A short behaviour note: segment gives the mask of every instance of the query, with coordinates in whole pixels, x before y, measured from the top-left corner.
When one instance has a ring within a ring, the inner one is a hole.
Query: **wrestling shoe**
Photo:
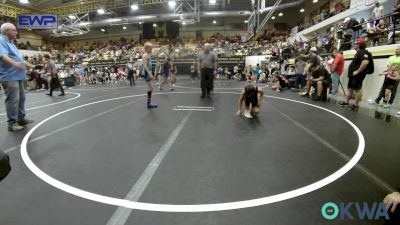
[[[251,111],[247,111],[247,109],[244,113],[244,116],[249,119],[252,119],[253,117],[250,112]]]
[[[147,108],[150,109],[159,107],[158,106],[158,105],[153,103],[149,103],[148,105],[147,103]]]

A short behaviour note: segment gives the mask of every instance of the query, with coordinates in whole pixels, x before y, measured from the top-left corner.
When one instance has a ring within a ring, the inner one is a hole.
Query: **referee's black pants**
[[[133,70],[129,70],[128,75],[128,79],[130,82],[130,86],[135,85],[134,75],[134,71]]]
[[[201,84],[202,96],[210,95],[210,91],[211,91],[213,87],[212,88],[213,82],[213,78],[214,68],[202,68],[201,71]]]
[[[61,94],[64,94],[64,91],[60,80],[58,76],[59,75],[55,75],[51,77],[50,82],[50,95],[52,95],[53,91],[57,88],[59,88],[61,92]]]

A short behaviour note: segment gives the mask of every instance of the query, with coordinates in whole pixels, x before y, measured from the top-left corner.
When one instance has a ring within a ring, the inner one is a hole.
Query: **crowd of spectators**
[[[316,14],[311,17],[308,22],[302,22],[297,25],[298,27],[298,31],[301,31],[319,23],[327,19],[345,11],[345,10],[349,9],[350,5],[350,1],[348,0],[340,0],[338,1],[331,1],[332,3],[330,7],[331,8],[323,8],[318,10]]]
[[[180,39],[169,42],[165,42],[163,39],[151,40],[154,46],[153,52],[153,56],[160,59],[171,58],[173,59],[189,57],[197,57],[204,43],[214,43],[214,51],[221,57],[238,56],[261,55],[271,54],[279,49],[286,41],[287,37],[287,33],[269,34],[261,37],[258,37],[256,41],[242,42],[240,36],[226,37],[218,33],[208,38],[192,38]],[[144,52],[142,43],[133,39],[127,40],[122,38],[117,40],[97,41],[91,43],[87,42],[82,45],[67,44],[65,47],[65,56],[64,63],[83,63],[99,61],[135,61],[140,58]]]
[[[204,43],[214,43],[214,51],[221,57],[282,54],[284,58],[290,55],[293,57],[296,53],[306,54],[311,47],[317,47],[321,53],[328,53],[339,47],[342,51],[351,49],[351,45],[357,37],[365,37],[369,46],[374,46],[378,44],[384,44],[393,43],[392,37],[400,32],[392,32],[394,24],[388,25],[388,20],[392,20],[393,16],[387,17],[382,17],[383,11],[382,6],[378,3],[371,14],[371,18],[367,20],[363,19],[358,20],[354,18],[346,18],[333,24],[329,32],[323,33],[315,33],[310,37],[301,40],[289,41],[289,37],[288,32],[276,32],[278,31],[267,32],[254,38],[253,41],[243,42],[240,36],[226,37],[218,33],[208,38],[202,38],[196,37],[171,40],[164,39],[150,40],[154,46],[153,54],[155,58],[164,59],[168,58],[175,59],[189,57],[197,57]],[[143,51],[143,41],[121,38],[117,40],[88,42],[81,44],[65,44],[65,56],[64,63],[84,63],[96,61],[135,61],[141,58]],[[337,10],[332,14],[341,12],[342,8],[339,3]],[[394,11],[400,8],[395,6]]]
[[[17,48],[21,50],[25,50],[42,51],[56,51],[58,48],[56,44],[50,43],[45,42],[40,45],[34,45],[29,42],[31,41],[25,41],[27,42],[22,41],[14,40],[14,43]]]

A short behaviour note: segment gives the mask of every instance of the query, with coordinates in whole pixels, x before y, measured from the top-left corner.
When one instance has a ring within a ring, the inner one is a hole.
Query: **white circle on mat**
[[[34,174],[47,183],[63,191],[82,198],[106,204],[140,210],[164,212],[202,212],[221,211],[239,209],[260,206],[278,202],[301,196],[326,186],[343,176],[355,166],[361,158],[364,152],[365,145],[365,141],[362,133],[358,127],[346,118],[337,113],[319,106],[295,100],[272,96],[265,96],[268,98],[273,98],[297,103],[313,107],[330,113],[340,118],[350,125],[355,131],[358,137],[359,142],[355,155],[345,165],[335,172],[328,176],[320,180],[313,183],[297,189],[274,195],[265,197],[248,200],[232,202],[209,204],[180,205],[166,204],[159,204],[136,202],[102,195],[83,190],[64,183],[50,176],[38,168],[29,157],[27,149],[28,140],[35,130],[48,121],[70,111],[96,104],[116,100],[144,96],[146,95],[133,95],[102,100],[74,107],[56,114],[40,122],[27,133],[21,144],[21,155],[24,162],[27,166]],[[169,94],[195,94],[199,92],[174,92]],[[214,92],[222,94],[241,94],[234,92]]]

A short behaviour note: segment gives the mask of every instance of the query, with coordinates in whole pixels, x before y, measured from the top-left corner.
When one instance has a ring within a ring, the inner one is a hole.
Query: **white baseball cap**
[[[316,47],[312,47],[310,50],[310,51],[317,52],[318,51]]]

